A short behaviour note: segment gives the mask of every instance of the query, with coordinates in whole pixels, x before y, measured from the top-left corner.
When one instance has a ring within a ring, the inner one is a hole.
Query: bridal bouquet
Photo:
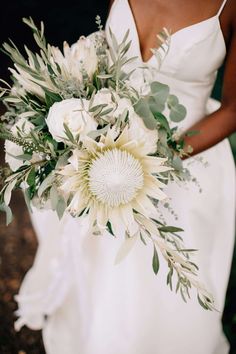
[[[152,262],[153,271],[158,274],[160,252],[168,264],[167,284],[173,289],[173,280],[176,280],[175,291],[180,292],[185,302],[189,294],[189,289],[195,286],[199,303],[206,309],[213,309],[213,300],[197,277],[198,268],[191,260],[191,254],[195,250],[185,249],[181,238],[178,234],[182,229],[161,223],[158,211],[160,203],[166,203],[168,197],[163,190],[170,181],[189,179],[188,171],[182,167],[181,158],[184,153],[182,141],[176,139],[176,127],[170,128],[170,121],[178,122],[185,118],[186,111],[175,96],[170,93],[169,87],[158,82],[146,83],[144,94],[133,87],[131,78],[133,73],[122,69],[134,59],[127,56],[130,45],[127,32],[121,43],[117,42],[114,34],[110,31],[113,48],[109,48],[99,18],[97,20],[99,30],[88,37],[81,37],[71,48],[65,41],[63,51],[46,43],[43,22],[39,30],[31,19],[22,19],[32,30],[39,49],[37,55],[25,47],[27,60],[19,51],[13,42],[3,45],[5,53],[12,59],[15,67],[10,69],[13,82],[12,86],[2,80],[1,98],[7,109],[5,114],[1,117],[0,130],[0,137],[5,140],[6,163],[10,166],[1,170],[0,208],[7,214],[7,224],[11,221],[11,211],[9,205],[12,191],[18,187],[23,190],[28,207],[49,208],[56,211],[60,219],[67,212],[73,217],[89,217],[91,233],[102,234],[107,231],[114,237],[124,237],[124,242],[117,255],[116,262],[121,261],[129,252],[137,239],[146,244],[152,241],[154,248]],[[162,113],[168,110],[168,117]],[[163,42],[166,35],[162,34]]]

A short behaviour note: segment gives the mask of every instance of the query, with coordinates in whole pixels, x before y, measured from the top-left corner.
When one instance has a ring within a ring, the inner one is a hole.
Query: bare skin
[[[236,100],[235,96],[236,92],[236,0],[228,0],[220,17],[220,22],[227,49],[226,61],[222,97],[222,103],[221,108],[212,114],[202,118],[199,122],[190,128],[190,130],[196,130],[200,133],[190,137],[184,136],[186,146],[191,145],[193,149],[192,155],[199,153],[213,146],[236,131]],[[156,46],[156,34],[161,31],[163,27],[170,29],[172,34],[183,28],[202,21],[216,15],[223,1],[224,0],[175,0],[171,1],[161,0],[129,0],[129,4],[133,14],[136,23],[139,39],[141,52],[143,61],[147,61],[152,55],[150,49]]]

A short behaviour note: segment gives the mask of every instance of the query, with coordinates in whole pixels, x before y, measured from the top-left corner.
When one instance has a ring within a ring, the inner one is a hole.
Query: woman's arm
[[[109,12],[114,1],[115,0],[111,0],[109,1],[108,14]]]
[[[199,153],[213,146],[231,134],[236,131],[236,19],[234,15],[230,31],[230,38],[225,68],[222,97],[222,104],[220,109],[206,117],[189,129],[190,130],[198,131],[199,134],[191,136],[184,136],[185,146],[191,145],[193,149],[192,155]]]

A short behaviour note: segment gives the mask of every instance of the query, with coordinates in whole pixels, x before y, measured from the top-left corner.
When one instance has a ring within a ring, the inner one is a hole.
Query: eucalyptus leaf
[[[151,88],[152,98],[154,99],[156,107],[156,111],[162,112],[165,108],[165,106],[167,99],[169,95],[169,86],[155,81],[156,82],[152,82],[150,86]],[[152,106],[154,102],[152,100]]]
[[[178,100],[177,96],[173,95],[169,95],[168,99],[167,100],[167,104],[170,109],[172,109],[170,108],[179,104],[179,100]]]
[[[149,105],[147,101],[145,99],[141,98],[134,106],[134,108],[137,114],[142,118],[144,123],[147,128],[152,130],[156,129],[157,125],[157,123],[149,107]]]
[[[171,121],[175,122],[179,122],[183,120],[186,116],[187,112],[185,107],[183,105],[179,104],[176,105],[171,107],[170,114],[169,116]]]
[[[169,134],[171,134],[171,132],[169,124],[166,118],[162,113],[158,112],[153,112],[153,114],[155,118],[160,124],[168,133]]]
[[[174,156],[173,160],[172,161],[172,166],[175,170],[180,171],[184,170],[183,169],[183,163],[180,157],[178,156]]]

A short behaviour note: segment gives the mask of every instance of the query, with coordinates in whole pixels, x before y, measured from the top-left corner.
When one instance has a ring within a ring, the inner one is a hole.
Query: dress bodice
[[[227,0],[224,0],[221,7],[216,15],[210,18],[184,28],[171,35],[169,49],[160,67],[154,54],[147,62],[143,62],[140,47],[139,39],[136,25],[128,0],[115,0],[112,7],[106,23],[106,31],[109,45],[112,46],[112,42],[109,38],[109,26],[119,42],[121,41],[125,33],[129,29],[129,38],[133,41],[127,55],[138,57],[130,65],[138,68],[145,67],[146,69],[138,69],[135,74],[139,76],[144,75],[148,68],[152,69],[152,78],[170,86],[171,93],[176,94],[181,102],[187,109],[187,117],[182,124],[182,128],[187,128],[203,117],[207,112],[207,103],[211,93],[216,77],[217,71],[222,64],[226,54],[226,47],[219,20],[220,15]]]

